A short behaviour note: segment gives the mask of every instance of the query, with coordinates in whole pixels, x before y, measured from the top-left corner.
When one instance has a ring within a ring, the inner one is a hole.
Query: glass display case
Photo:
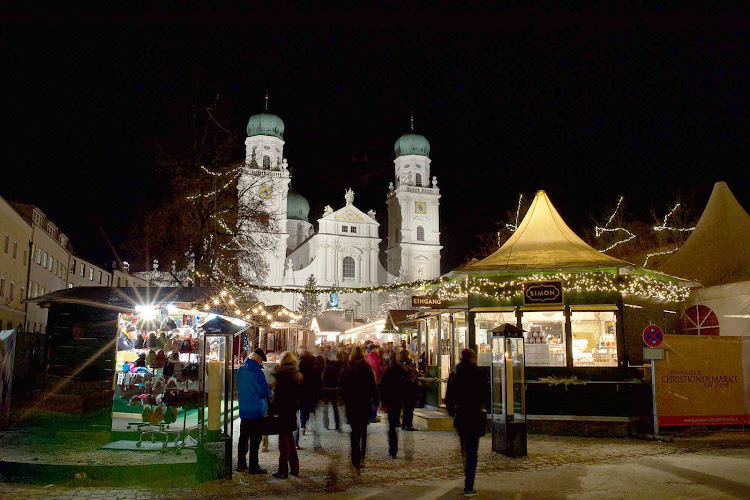
[[[527,431],[525,401],[525,366],[524,339],[519,328],[519,332],[507,332],[501,335],[492,335],[491,340],[491,403],[492,445],[493,451],[512,457],[525,456],[527,452]]]

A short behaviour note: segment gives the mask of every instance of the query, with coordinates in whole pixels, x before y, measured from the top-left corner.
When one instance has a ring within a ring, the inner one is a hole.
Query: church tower
[[[395,183],[390,184],[387,199],[388,218],[387,255],[387,269],[391,274],[399,276],[402,282],[430,279],[440,276],[440,250],[439,205],[440,193],[435,176],[431,177],[430,143],[424,136],[414,133],[413,120],[412,116],[410,131],[399,138],[394,145],[395,159]]]
[[[266,96],[265,110],[250,117],[247,125],[246,152],[245,166],[238,183],[239,195],[242,201],[252,207],[257,207],[269,213],[273,222],[272,232],[274,233],[270,246],[266,253],[266,261],[269,267],[266,284],[274,286],[284,285],[284,274],[287,243],[287,200],[290,178],[287,161],[283,155],[283,145],[284,122],[276,115],[268,112],[268,96]]]

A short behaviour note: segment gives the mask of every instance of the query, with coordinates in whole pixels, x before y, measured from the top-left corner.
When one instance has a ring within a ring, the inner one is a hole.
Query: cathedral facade
[[[440,275],[439,189],[436,177],[431,175],[430,145],[425,137],[411,131],[401,136],[395,143],[395,179],[389,184],[386,196],[388,222],[386,242],[381,241],[379,224],[372,209],[365,211],[355,205],[352,188],[346,190],[341,204],[327,205],[315,225],[311,223],[309,203],[305,197],[291,188],[291,177],[284,151],[284,122],[276,115],[267,111],[251,116],[247,128],[245,168],[238,182],[239,195],[245,203],[264,206],[274,219],[272,241],[265,253],[268,272],[265,285],[290,289],[302,289],[310,275],[314,276],[319,287],[365,288],[394,283],[436,278]],[[382,292],[366,292],[341,294],[339,308],[354,310],[356,317],[372,317],[383,299]],[[258,298],[267,304],[280,304],[293,309],[302,296],[297,293],[261,292]],[[385,262],[380,261],[381,252],[385,255]]]

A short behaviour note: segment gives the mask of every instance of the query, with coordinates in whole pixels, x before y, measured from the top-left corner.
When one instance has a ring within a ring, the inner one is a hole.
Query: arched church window
[[[424,228],[421,226],[417,226],[417,241],[424,241]]]
[[[416,186],[422,186],[422,177],[421,173],[416,173],[415,179],[416,181]]]
[[[265,169],[270,169],[271,163],[270,156],[266,155],[263,157],[262,167]]]
[[[345,256],[343,260],[343,278],[355,278],[355,262],[353,258],[349,256]]]

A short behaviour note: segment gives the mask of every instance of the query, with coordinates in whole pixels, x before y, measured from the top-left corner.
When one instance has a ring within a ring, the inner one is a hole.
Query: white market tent
[[[541,190],[536,193],[535,198],[523,220],[511,237],[495,252],[486,258],[468,266],[465,271],[563,270],[574,269],[621,268],[634,269],[633,265],[600,252],[588,245],[569,228],[550,201],[545,191]]]
[[[738,335],[750,337],[750,216],[738,202],[725,182],[716,182],[705,209],[695,229],[682,247],[661,267],[659,271],[697,281],[704,286],[694,288],[686,303],[687,310],[698,305],[709,307],[718,321],[720,335]],[[702,322],[707,313],[702,312],[694,317]]]

